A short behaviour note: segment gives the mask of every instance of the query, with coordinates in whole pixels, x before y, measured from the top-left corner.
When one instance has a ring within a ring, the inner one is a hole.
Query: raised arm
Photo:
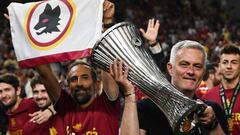
[[[60,96],[61,91],[60,84],[59,85],[58,81],[53,72],[51,69],[50,65],[46,64],[47,65],[40,65],[36,67],[36,69],[43,80],[44,82],[44,84],[46,88],[50,98],[53,104],[57,104],[56,103],[58,100]]]
[[[120,131],[120,135],[138,135],[140,134],[138,118],[136,101],[135,96],[135,92],[134,87],[131,83],[127,78],[128,74],[128,68],[126,67],[123,68],[123,61],[119,60],[115,60],[110,66],[110,73],[119,85],[119,86],[123,88],[125,97],[124,103],[124,109],[122,117]]]
[[[28,115],[31,117],[30,122],[37,123],[37,124],[41,124],[48,121],[49,119],[50,118],[57,113],[56,112],[54,109],[53,105],[51,104],[49,107],[44,110],[40,110],[31,114]]]
[[[164,58],[164,54],[162,50],[162,48],[160,44],[157,40],[158,32],[160,27],[160,23],[159,20],[151,19],[149,19],[148,22],[148,26],[146,32],[145,30],[141,28],[140,31],[145,39],[146,39],[147,43],[147,48],[149,48],[149,49],[153,55],[152,55],[154,59],[159,67],[162,66],[163,66]]]
[[[145,30],[141,28],[140,31],[145,39],[146,39],[149,45],[152,46],[156,45],[158,43],[157,40],[158,31],[160,26],[159,20],[156,20],[156,23],[155,20],[156,19],[149,19],[148,24],[147,30],[145,32]]]
[[[116,82],[110,74],[104,71],[102,71],[103,88],[103,89],[107,95],[109,100],[114,101],[118,98],[119,94],[119,90],[118,86]]]
[[[117,83],[115,81],[110,74],[104,71],[102,71],[101,76],[102,76],[103,84],[103,89],[107,95],[109,99],[109,100],[113,101],[117,99],[119,95],[119,91]],[[111,2],[107,0],[105,0],[103,4],[103,27],[104,31],[113,25],[114,25],[114,21],[115,7],[114,3]]]
[[[109,28],[114,25],[114,21],[115,7],[114,3],[111,2],[107,0],[105,0],[103,4],[103,31],[107,30]]]

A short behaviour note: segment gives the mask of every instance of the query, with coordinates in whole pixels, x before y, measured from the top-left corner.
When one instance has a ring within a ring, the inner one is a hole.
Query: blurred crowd
[[[192,1],[188,0],[176,1],[168,1],[146,0],[128,0],[120,2],[121,6],[119,10],[120,14],[117,18],[121,20],[133,22],[139,27],[147,27],[147,20],[150,18],[154,18],[159,19],[161,24],[160,29],[160,33],[158,38],[162,45],[162,46],[166,51],[165,55],[167,55],[170,49],[173,44],[180,40],[187,39],[196,40],[204,45],[209,56],[208,58],[209,62],[216,61],[217,57],[216,55],[221,47],[226,44],[232,43],[239,44],[240,38],[240,26],[239,21],[237,21],[229,14],[230,12],[224,9],[225,4],[220,1],[211,0],[207,2],[205,1]],[[126,8],[124,10],[120,10],[122,6]]]

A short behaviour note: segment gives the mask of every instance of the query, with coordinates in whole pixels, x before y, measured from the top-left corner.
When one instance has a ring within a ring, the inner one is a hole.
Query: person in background
[[[67,76],[70,94],[60,88],[60,86],[57,80],[53,74],[50,67],[46,65],[41,65],[37,67],[39,73],[43,80],[51,99],[55,105],[55,109],[59,116],[63,119],[67,133],[68,134],[72,133],[77,134],[85,134],[94,132],[98,134],[106,134],[117,135],[119,126],[118,121],[120,114],[120,105],[118,88],[113,79],[112,82],[110,78],[106,79],[107,75],[103,77],[104,84],[108,84],[108,86],[104,85],[103,92],[100,88],[98,79],[97,74],[94,68],[90,65],[86,63],[77,61],[72,64],[69,68]],[[107,83],[106,81],[111,81]]]
[[[166,59],[162,46],[157,39],[159,29],[160,25],[160,24],[159,20],[155,20],[154,18],[150,19],[149,18],[148,23],[147,30],[146,31],[142,28],[140,28],[140,31],[142,35],[147,42],[145,46],[151,53],[151,54],[157,65],[160,70],[164,73],[166,73],[165,70],[166,68],[163,66],[161,66],[165,63]]]
[[[240,50],[238,46],[232,45],[225,45],[220,52],[220,59],[219,68],[222,75],[222,79],[220,84],[208,91],[203,97],[203,99],[209,100],[213,101],[217,103],[224,109],[225,115],[226,115],[228,119],[229,129],[231,135],[239,135],[240,133],[240,93],[239,95],[240,87]]]
[[[31,99],[27,98],[21,98],[20,96],[21,90],[20,83],[17,76],[14,74],[12,74],[7,73],[0,76],[0,100],[7,109],[8,122],[8,126],[7,129],[10,135],[11,134],[21,134],[23,133],[24,125],[32,118],[28,115],[34,112],[38,111],[38,107],[35,102]],[[41,122],[45,122],[40,119],[35,121],[35,122],[40,124]],[[47,109],[48,110],[44,110],[44,114],[46,113],[50,113],[51,115],[51,112]]]
[[[25,124],[23,132],[24,135],[65,135],[65,131],[63,122],[60,118],[56,113],[54,109],[51,101],[44,85],[43,82],[39,76],[35,76],[30,82],[30,84],[32,91],[33,94],[33,98],[37,105],[39,109],[40,110],[29,115],[33,118]],[[46,108],[47,109],[51,112],[49,117],[49,113],[44,115],[43,112]],[[41,124],[35,123],[38,121],[46,121]],[[42,116],[47,116],[45,117]]]
[[[120,86],[124,88],[125,92],[125,102],[120,131],[120,134],[125,135],[155,135],[164,134],[169,135],[173,134],[172,129],[167,119],[162,111],[148,98],[144,99],[137,103],[136,102],[135,91],[133,86],[127,78],[128,74],[128,67],[124,64],[122,60],[115,60],[110,67],[110,72]],[[171,77],[171,83],[181,92],[186,96],[194,100],[198,100],[194,93],[199,84],[200,83],[204,73],[206,60],[207,56],[205,51],[203,47],[200,43],[193,41],[185,40],[179,42],[174,45],[171,51],[170,61],[167,65],[168,71]],[[197,116],[200,126],[195,130],[194,135],[201,134],[216,134],[220,135],[224,134],[228,134],[227,122],[225,118],[224,113],[220,106],[218,104],[208,101],[203,101],[207,106],[203,113],[203,115]]]

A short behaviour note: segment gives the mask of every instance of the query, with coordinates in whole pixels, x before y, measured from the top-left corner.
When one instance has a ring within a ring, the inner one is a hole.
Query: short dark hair
[[[74,61],[73,63],[68,66],[68,72],[66,73],[70,73],[69,72],[74,66],[79,65],[83,65],[88,66],[91,70],[91,74],[94,82],[98,80],[98,77],[96,69],[91,65],[85,62],[81,61]],[[67,74],[67,80],[69,84],[69,77]]]
[[[230,44],[231,45],[225,45],[222,49],[221,48],[220,55],[225,54],[236,54],[240,55],[240,48],[238,46]]]
[[[15,74],[10,73],[6,73],[0,76],[0,83],[6,83],[13,86],[15,89],[19,87],[20,87],[20,82],[18,78]]]
[[[30,83],[31,88],[33,89],[36,85],[37,84],[43,84],[44,86],[44,83],[40,76],[36,76],[34,77],[33,77]]]

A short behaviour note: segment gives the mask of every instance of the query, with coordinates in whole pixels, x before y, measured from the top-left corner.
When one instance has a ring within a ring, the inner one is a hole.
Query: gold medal
[[[229,128],[229,130],[232,131],[233,125],[233,121],[230,117],[228,120]]]

